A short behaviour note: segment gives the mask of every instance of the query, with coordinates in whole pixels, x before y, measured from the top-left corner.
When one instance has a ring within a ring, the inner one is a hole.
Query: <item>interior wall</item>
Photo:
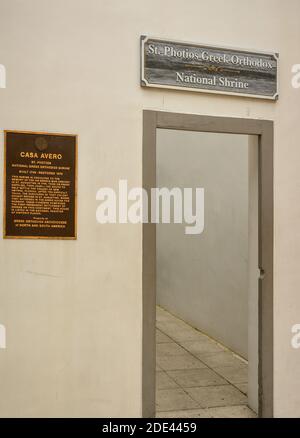
[[[248,357],[248,136],[192,132],[157,129],[157,187],[203,188],[205,192],[205,223],[204,232],[200,235],[185,235],[185,224],[157,224],[157,302],[164,308],[246,358]]]

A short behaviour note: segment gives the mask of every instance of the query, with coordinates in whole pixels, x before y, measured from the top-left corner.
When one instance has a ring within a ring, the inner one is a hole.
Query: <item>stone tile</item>
[[[238,388],[243,394],[247,395],[248,393],[248,383],[234,383],[234,386]]]
[[[198,402],[202,408],[217,407],[247,404],[247,397],[243,394],[236,388],[230,385],[226,386],[216,386],[196,388],[190,388],[186,390],[191,397]]]
[[[158,390],[156,393],[156,408],[157,412],[162,411],[175,411],[182,410],[199,408],[199,404],[195,401],[182,389],[170,389],[166,390]]]
[[[247,385],[248,379],[248,368],[246,365],[242,365],[238,367],[220,367],[214,368],[215,371],[222,376],[227,380],[233,384],[238,383],[246,383]]]
[[[210,354],[206,353],[196,354],[197,357],[206,364],[213,369],[223,367],[239,367],[246,364],[244,362],[232,353],[227,351],[224,352],[214,353]]]
[[[187,418],[191,419],[196,418],[212,418],[209,413],[207,409],[197,409],[193,410],[187,410],[177,411],[161,412],[157,413],[156,418]]]
[[[156,371],[156,389],[160,390],[163,389],[170,389],[179,388],[178,384],[169,376],[168,376],[166,372],[162,371],[158,371],[157,373]]]
[[[171,314],[167,312],[163,309],[159,307],[157,307],[156,310],[156,321],[159,322],[171,322],[176,318],[171,315]]]
[[[163,356],[157,357],[157,361],[160,368],[167,371],[170,370],[197,369],[208,368],[201,361],[195,358],[188,353],[180,355],[176,356]]]
[[[210,337],[209,339],[206,335],[191,327],[186,328],[186,327],[182,329],[183,333],[174,333],[177,337],[176,342],[179,342],[178,343],[186,348],[186,344],[185,346],[186,343],[189,348],[189,344],[196,343],[206,343],[210,342]]]
[[[159,412],[156,416],[156,418],[191,418],[189,419],[198,418],[257,418],[257,415],[250,409],[246,406],[229,406],[225,407],[209,408],[203,409],[189,410],[179,411],[163,412]]]
[[[156,342],[157,344],[164,343],[168,343],[172,342],[171,338],[170,338],[162,332],[160,330],[156,330]]]
[[[257,415],[250,409],[246,406],[226,406],[228,407],[210,408],[206,410],[208,414],[209,415],[214,418],[257,418]]]
[[[225,352],[225,348],[208,338],[203,336],[203,338],[198,341],[193,341],[183,342],[179,343],[187,350],[193,354],[197,355],[198,354]]]
[[[175,332],[179,330],[193,330],[192,328],[182,321],[178,319],[168,319],[170,320],[157,321],[157,328],[168,335],[171,332]]]
[[[173,342],[174,343],[168,343],[158,344],[156,347],[156,351],[157,357],[168,356],[173,356],[186,355],[187,353],[182,347],[177,344]]]
[[[157,315],[157,371],[156,377],[157,399],[157,418],[255,418],[256,414],[246,406],[248,389],[247,380],[247,363],[221,345],[161,308],[158,308]]]
[[[183,341],[193,341],[191,340],[197,341],[202,338],[203,335],[201,334],[197,331],[191,328],[192,329],[183,329],[176,331],[170,335],[173,339],[179,343],[180,343]]]
[[[223,378],[219,376],[213,371],[207,368],[208,369],[197,369],[174,371],[168,371],[168,375],[177,382],[180,386],[184,388],[199,387],[212,386],[221,385],[225,385],[228,383]]]

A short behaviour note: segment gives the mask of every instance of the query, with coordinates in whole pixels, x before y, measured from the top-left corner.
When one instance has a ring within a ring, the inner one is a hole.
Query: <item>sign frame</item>
[[[252,98],[263,100],[276,101],[279,99],[279,53],[272,51],[265,51],[240,48],[229,46],[220,46],[190,42],[146,35],[140,35],[140,52],[141,56],[140,71],[140,85],[144,88],[155,88],[185,91],[191,91],[201,93],[221,95],[230,96]],[[182,44],[195,47],[220,50],[230,50],[239,52],[248,55],[252,54],[273,56],[277,63],[276,76],[276,93],[272,96],[266,96],[258,94],[240,93],[228,91],[222,91],[199,88],[180,86],[173,85],[153,84],[148,82],[144,75],[145,69],[145,45],[148,40],[173,44]]]
[[[4,167],[3,178],[3,239],[13,239],[46,240],[77,240],[77,225],[78,203],[78,134],[67,134],[54,132],[36,131],[10,130],[3,130],[4,134],[4,158],[3,163]],[[6,215],[7,209],[6,188],[6,180],[7,174],[6,170],[7,166],[7,133],[24,134],[28,134],[46,136],[50,136],[73,137],[75,141],[74,144],[74,159],[75,163],[74,168],[74,235],[72,236],[16,236],[10,235],[6,233]]]

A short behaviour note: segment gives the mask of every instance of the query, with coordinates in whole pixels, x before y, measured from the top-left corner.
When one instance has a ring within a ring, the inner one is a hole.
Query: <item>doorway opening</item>
[[[143,417],[176,417],[272,417],[273,413],[273,139],[273,122],[242,119],[234,119],[144,111],[143,178],[144,188],[203,188],[205,193],[204,213],[205,223],[203,234],[185,235],[185,224],[144,224],[143,229]]]

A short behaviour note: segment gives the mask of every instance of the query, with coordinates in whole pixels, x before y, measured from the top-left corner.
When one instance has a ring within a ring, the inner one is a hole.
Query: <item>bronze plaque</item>
[[[75,135],[5,131],[4,188],[4,238],[38,238],[61,239],[76,239],[76,212],[77,178],[77,139]]]

